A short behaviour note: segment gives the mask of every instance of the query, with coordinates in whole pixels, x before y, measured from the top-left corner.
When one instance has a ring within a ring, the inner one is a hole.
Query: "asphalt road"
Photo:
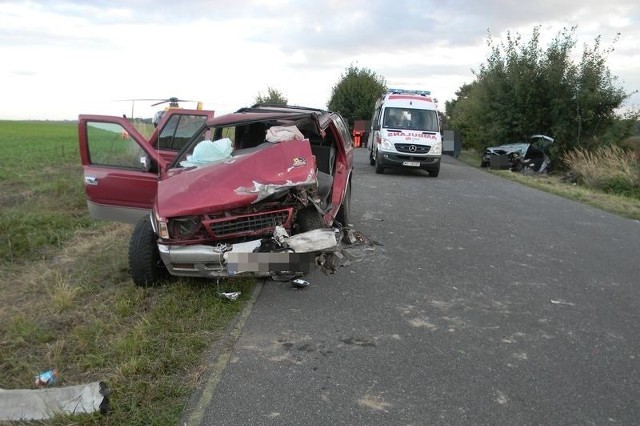
[[[197,425],[640,425],[640,328],[638,324],[640,300],[640,223],[513,183],[446,157],[439,178],[428,178],[422,171],[375,173],[368,164],[366,149],[356,151],[353,185],[352,222],[355,228],[384,244],[362,262],[345,267],[329,277],[317,272],[307,277],[312,286],[297,291],[287,283],[267,282],[231,334],[232,338],[212,360],[212,373],[186,412],[186,423]]]

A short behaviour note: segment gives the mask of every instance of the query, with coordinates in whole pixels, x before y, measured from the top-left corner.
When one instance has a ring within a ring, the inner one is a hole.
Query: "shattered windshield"
[[[389,107],[384,110],[383,128],[417,130],[437,132],[439,131],[437,111],[433,110],[416,109],[395,107]]]
[[[173,167],[195,167],[220,163],[232,156],[251,150],[259,149],[274,143],[293,140],[303,140],[304,136],[296,125],[289,123],[253,122],[224,127],[205,127],[200,133],[196,135],[180,154],[174,163]]]

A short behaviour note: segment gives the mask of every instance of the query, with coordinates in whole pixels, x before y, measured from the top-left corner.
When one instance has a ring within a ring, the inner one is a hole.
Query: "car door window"
[[[116,123],[87,122],[87,145],[89,153],[90,164],[137,169],[145,169],[145,163],[141,160],[146,157],[146,153],[121,125]]]
[[[207,120],[207,116],[203,115],[179,114],[173,114],[163,128],[158,140],[158,149],[167,150],[178,151],[184,147],[186,143],[190,141],[196,130],[200,128]]]
[[[340,118],[335,118],[334,121],[335,124],[342,137],[345,148],[347,148],[352,145],[353,141],[351,135],[348,130],[343,120],[339,119]]]

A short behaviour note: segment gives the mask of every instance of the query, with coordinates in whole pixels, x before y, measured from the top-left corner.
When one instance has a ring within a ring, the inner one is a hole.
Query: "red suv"
[[[322,264],[337,250],[341,239],[340,230],[349,223],[353,151],[352,138],[340,114],[323,110],[301,107],[257,105],[214,118],[213,111],[175,109],[166,111],[151,137],[147,139],[125,118],[95,115],[79,115],[79,141],[89,213],[95,218],[136,223],[129,247],[130,272],[136,285],[145,286],[157,284],[168,275],[202,277],[300,275]]]

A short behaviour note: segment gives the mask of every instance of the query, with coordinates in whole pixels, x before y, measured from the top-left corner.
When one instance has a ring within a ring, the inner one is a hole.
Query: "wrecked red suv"
[[[340,232],[349,222],[353,149],[347,126],[339,114],[323,110],[301,107],[257,105],[213,118],[213,111],[169,109],[150,138],[146,138],[125,118],[95,115],[79,115],[79,140],[88,208],[94,218],[136,223],[129,247],[129,265],[134,284],[145,286],[157,284],[168,275],[193,277],[268,276],[295,276],[308,272],[324,262],[340,244]]]

